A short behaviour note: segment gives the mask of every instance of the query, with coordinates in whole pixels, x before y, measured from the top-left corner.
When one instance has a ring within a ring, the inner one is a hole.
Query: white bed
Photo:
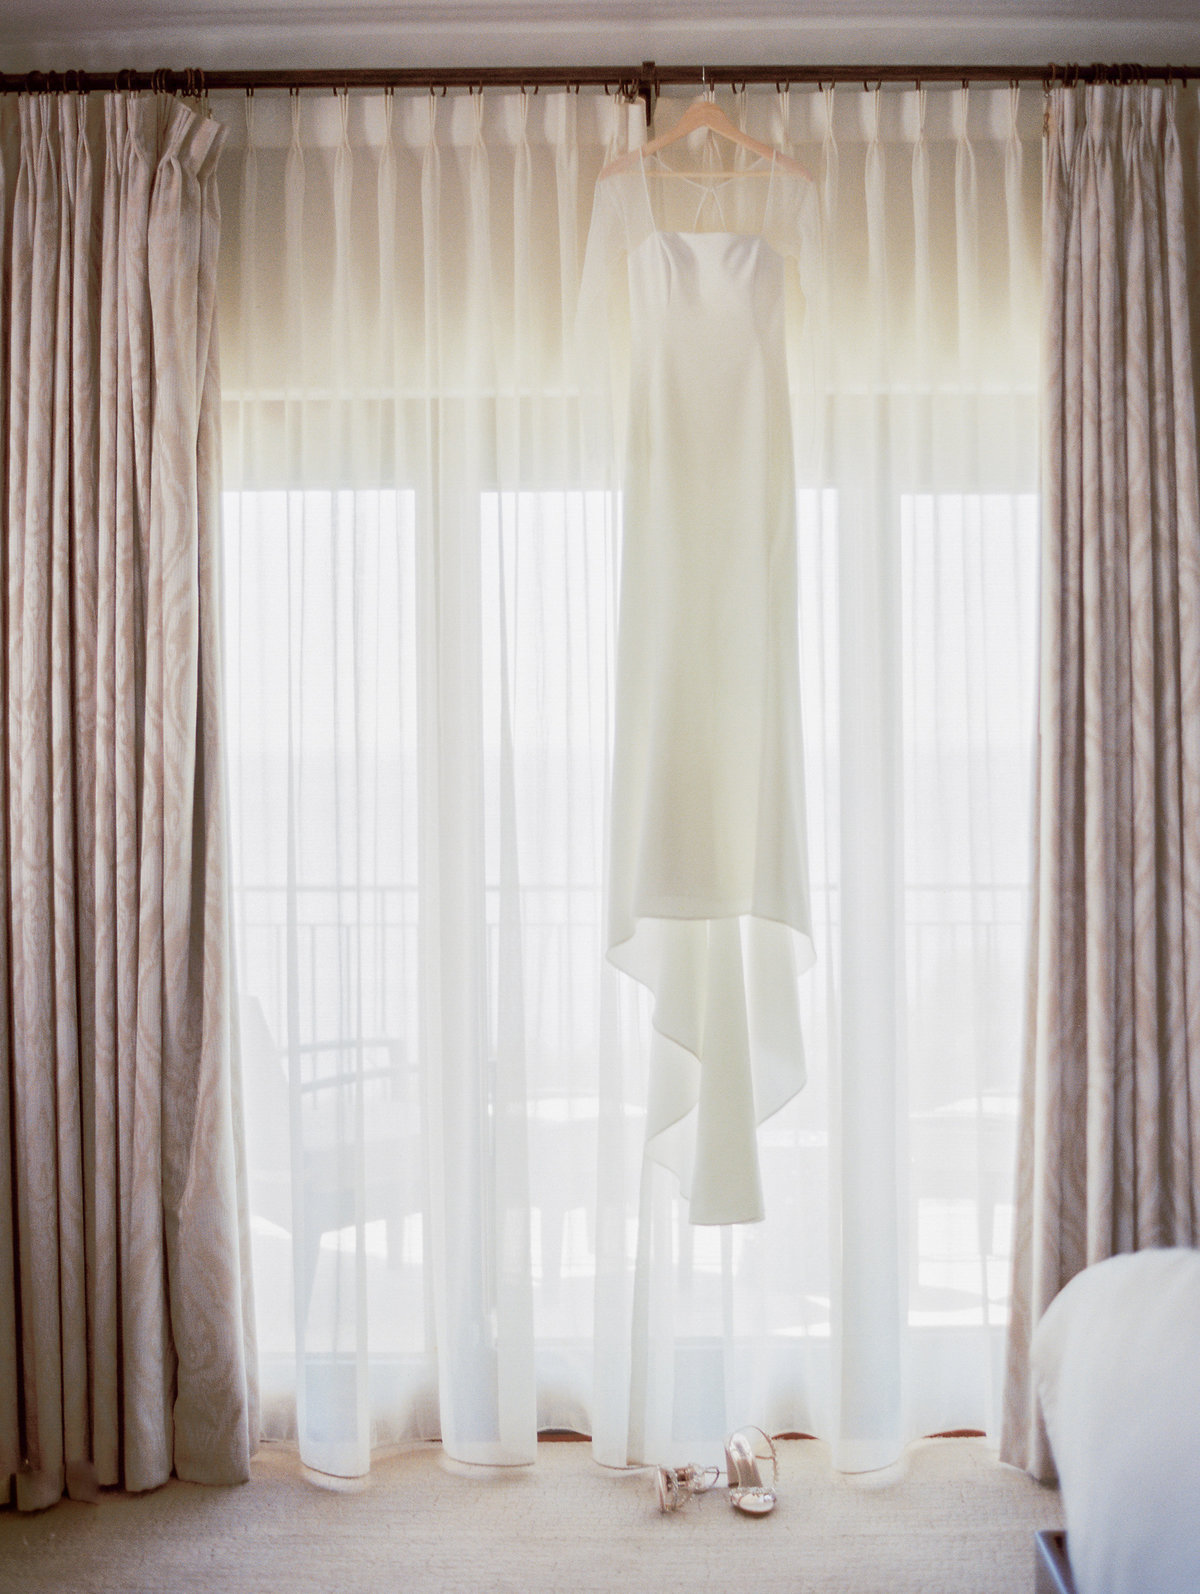
[[[1080,1272],[1059,1294],[1037,1327],[1032,1350],[1035,1378],[1062,1489],[1069,1568],[1053,1565],[1062,1550],[1047,1537],[1039,1546],[1039,1589],[1074,1589],[1074,1594],[1200,1594],[1200,1250],[1147,1250],[1112,1258]]]

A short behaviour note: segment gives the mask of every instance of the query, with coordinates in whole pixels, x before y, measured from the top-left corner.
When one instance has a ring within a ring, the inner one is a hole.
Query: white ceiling
[[[1200,0],[1049,0],[990,0],[982,7],[965,0],[816,0],[804,7],[779,0],[397,0],[385,6],[335,0],[306,4],[284,0],[0,0],[0,68],[7,71],[176,67],[407,66],[492,66],[576,63],[632,65],[649,58],[664,63],[1019,63],[1115,61],[1200,64]]]

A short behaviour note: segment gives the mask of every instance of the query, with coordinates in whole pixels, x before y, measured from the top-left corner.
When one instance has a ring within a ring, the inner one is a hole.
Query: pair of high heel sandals
[[[748,1515],[763,1516],[775,1507],[778,1476],[777,1451],[769,1435],[757,1427],[736,1431],[726,1442],[725,1450],[728,1496],[731,1507]],[[694,1495],[705,1493],[715,1487],[721,1475],[717,1466],[702,1468],[690,1464],[678,1469],[663,1467],[655,1468],[659,1507],[663,1513],[679,1511]],[[767,1443],[772,1469],[771,1487],[763,1485],[758,1463],[769,1458],[754,1448],[751,1434],[757,1434]]]

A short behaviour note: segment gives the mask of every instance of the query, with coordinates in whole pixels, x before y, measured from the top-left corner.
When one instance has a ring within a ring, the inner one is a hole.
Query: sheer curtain
[[[1023,941],[1034,614],[1037,271],[1041,103],[1013,91],[869,92],[754,92],[729,103],[753,134],[788,146],[815,174],[823,216],[823,279],[793,353],[804,717],[817,966],[801,982],[810,1083],[760,1134],[767,1221],[725,1230],[688,1227],[669,1174],[642,1159],[648,1016],[641,998],[603,959],[602,889],[620,507],[581,441],[581,386],[570,335],[592,191],[603,160],[644,136],[640,109],[588,95],[265,96],[216,104],[230,128],[221,288],[226,450],[226,574],[237,920],[266,1432],[298,1435],[307,1461],[335,1473],[364,1471],[373,1444],[436,1436],[460,1462],[529,1463],[539,1427],[589,1431],[601,1462],[715,1457],[723,1433],[742,1422],[828,1437],[838,1466],[880,1466],[920,1432],[992,1425],[1006,1303]]]

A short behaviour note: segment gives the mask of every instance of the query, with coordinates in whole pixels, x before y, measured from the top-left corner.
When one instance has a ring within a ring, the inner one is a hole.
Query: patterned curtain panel
[[[9,98],[0,125],[4,292],[0,395],[6,490],[0,522],[4,810],[0,960],[0,1495],[28,1509],[114,1483],[145,1490],[169,1476],[228,1482],[245,1479],[257,1428],[239,1202],[238,1102],[231,1012],[217,612],[218,384],[213,305],[219,221],[214,175],[223,130],[173,100],[121,95]]]
[[[1195,192],[1197,96],[1193,90],[1099,86],[1055,91],[1050,109],[1045,204],[1045,428],[1039,767],[1029,1022],[1022,1111],[1013,1311],[1003,1456],[1045,1476],[1049,1460],[1027,1373],[1032,1326],[1064,1284],[1085,1266],[1116,1252],[1200,1241],[1200,513],[1197,496],[1195,320],[1200,214]]]

